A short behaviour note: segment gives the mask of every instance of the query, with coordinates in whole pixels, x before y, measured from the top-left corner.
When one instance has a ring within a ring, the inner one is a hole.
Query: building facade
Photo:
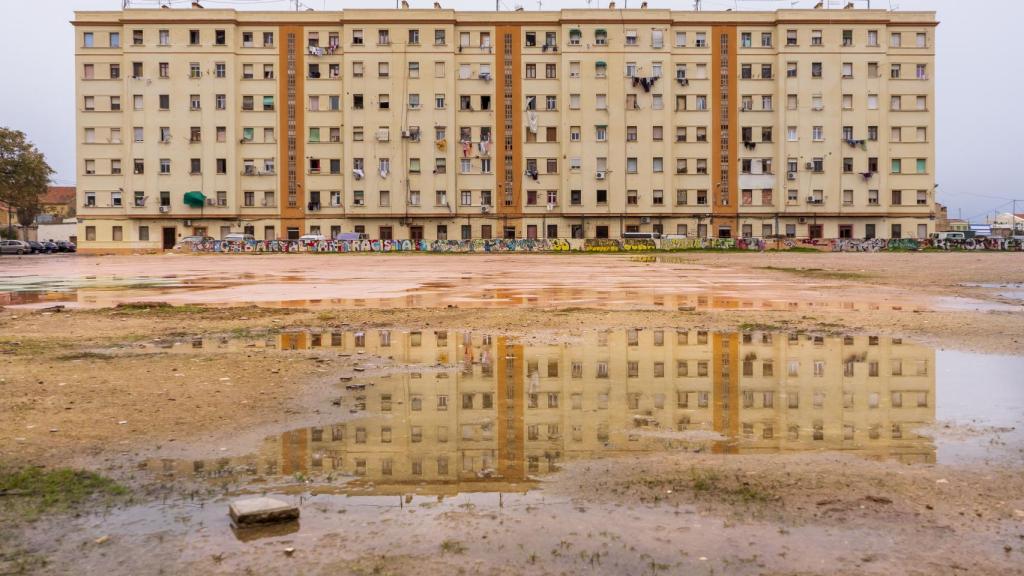
[[[399,9],[332,12],[253,12],[194,8],[75,13],[79,239],[83,249],[133,250],[171,247],[182,235],[248,233],[263,239],[359,232],[374,238],[614,238],[633,231],[708,237],[924,237],[934,229],[934,13],[869,10],[783,10],[772,12],[699,12],[638,9],[489,12]]]

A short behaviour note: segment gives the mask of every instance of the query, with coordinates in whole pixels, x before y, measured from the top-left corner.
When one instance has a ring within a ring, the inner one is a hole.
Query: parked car
[[[59,251],[58,245],[52,240],[48,240],[46,241],[42,241],[41,243],[44,247],[47,253],[55,253]]]
[[[307,242],[313,242],[322,241],[328,239],[324,235],[318,234],[307,234],[300,237],[298,241]]]
[[[214,241],[214,238],[209,236],[195,235],[192,235],[181,238],[174,248],[191,247],[197,244]]]
[[[73,243],[69,241],[58,241],[54,243],[56,244],[59,252],[63,252],[72,253],[76,252],[77,246]]]
[[[231,234],[227,234],[223,239],[224,241],[231,242],[244,242],[255,241],[255,237],[251,234],[233,233]]]
[[[47,252],[44,244],[37,241],[30,240],[26,241],[30,247],[30,253],[35,254],[39,254]]]
[[[32,247],[28,242],[19,240],[4,240],[0,242],[0,254],[13,254],[20,255],[32,253]]]

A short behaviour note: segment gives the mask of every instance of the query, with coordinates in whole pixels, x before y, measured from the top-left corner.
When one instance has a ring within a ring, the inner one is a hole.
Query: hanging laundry
[[[389,173],[387,169],[382,169],[384,168],[380,169],[380,174],[381,178],[385,178],[387,177]]]
[[[533,110],[528,110],[527,113],[528,125],[528,129],[533,133],[537,133],[538,129],[538,118],[536,112]]]
[[[364,171],[361,169],[353,169],[353,173],[356,179],[359,180],[363,178],[364,176]]]
[[[463,157],[469,157],[472,149],[472,143],[468,141],[463,141],[462,145]]]

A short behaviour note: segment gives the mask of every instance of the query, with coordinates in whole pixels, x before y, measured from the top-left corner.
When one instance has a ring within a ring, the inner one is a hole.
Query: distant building
[[[36,220],[36,224],[55,223],[60,223],[69,216],[73,216],[75,212],[76,190],[75,186],[49,186],[46,193],[40,199],[40,204],[42,209]]]
[[[992,228],[992,236],[1005,237],[1016,235],[1024,235],[1024,213],[1018,213],[1004,212],[997,215],[993,218],[987,219]]]

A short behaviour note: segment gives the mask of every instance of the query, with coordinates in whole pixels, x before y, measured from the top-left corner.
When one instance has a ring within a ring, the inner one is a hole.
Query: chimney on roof
[[[433,5],[435,7],[433,8],[439,10],[441,9],[441,5],[440,2],[435,1]]]
[[[611,2],[610,2],[608,7],[610,10],[614,10],[616,5],[614,1],[613,1]]]
[[[191,7],[195,9],[202,9],[203,7],[198,1],[194,1],[191,3]]]
[[[641,3],[641,9],[646,9],[648,8],[648,4],[646,0]]]
[[[401,5],[402,9],[409,9],[409,4],[407,0],[402,0],[402,1]]]
[[[844,9],[855,9],[854,2],[850,1],[852,2],[848,2],[844,7]]]
[[[823,1],[819,1],[814,7],[814,9],[822,9],[824,5],[824,3]]]

